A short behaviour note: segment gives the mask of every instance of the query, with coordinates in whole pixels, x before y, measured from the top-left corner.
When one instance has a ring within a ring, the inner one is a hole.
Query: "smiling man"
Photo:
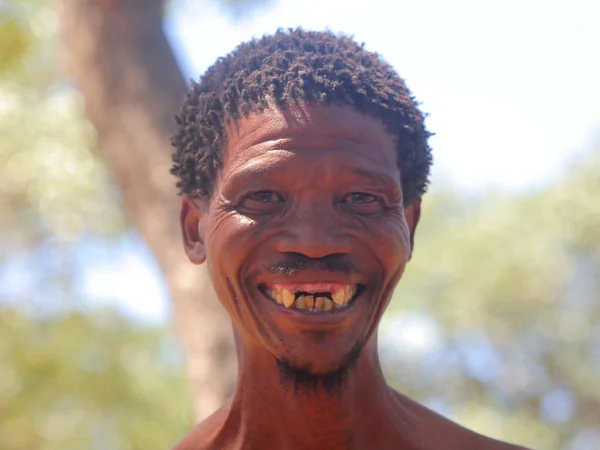
[[[413,242],[432,159],[423,115],[400,76],[387,64],[346,36],[291,29],[240,45],[232,54],[218,60],[189,92],[178,119],[173,169],[182,198],[180,219],[185,250],[192,264],[207,263],[218,297],[232,319],[239,363],[237,391],[228,402],[177,445],[177,450],[293,450],[508,449],[517,447],[495,441],[467,430],[389,388],[382,373],[377,353],[377,330],[381,318],[413,252]]]

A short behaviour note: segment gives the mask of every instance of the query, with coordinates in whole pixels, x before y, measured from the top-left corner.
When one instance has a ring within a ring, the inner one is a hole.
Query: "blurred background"
[[[538,449],[594,450],[600,448],[600,79],[600,3],[590,0],[489,0],[357,1],[327,0],[168,0],[0,0],[0,450],[164,450],[224,401],[234,387],[235,363],[228,323],[215,300],[204,271],[188,264],[179,241],[174,180],[168,175],[173,115],[190,79],[196,79],[216,59],[243,41],[287,26],[349,33],[380,54],[398,70],[429,115],[435,166],[413,257],[382,325],[380,339],[383,363],[390,382],[399,390],[475,431]]]

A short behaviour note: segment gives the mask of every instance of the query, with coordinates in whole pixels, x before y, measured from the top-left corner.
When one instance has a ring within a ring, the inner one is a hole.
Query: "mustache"
[[[324,271],[337,272],[346,275],[356,274],[360,273],[358,266],[351,261],[346,255],[334,254],[319,258],[311,258],[301,254],[289,255],[277,262],[267,267],[268,271],[274,274],[280,274],[291,275],[304,270],[315,271]]]

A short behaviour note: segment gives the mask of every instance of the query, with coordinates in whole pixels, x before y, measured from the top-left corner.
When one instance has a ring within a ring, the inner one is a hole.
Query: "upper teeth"
[[[291,290],[287,289],[283,289],[278,293],[278,297],[275,299],[280,303],[282,303],[288,308],[294,303],[295,299],[295,295]]]
[[[304,291],[300,288],[295,292],[288,288],[283,287],[279,288],[268,289],[267,293],[278,303],[283,305],[287,308],[291,308],[329,311],[335,306],[336,308],[345,307],[355,294],[356,290],[356,286],[349,285],[345,285],[328,292],[323,292],[313,293]],[[328,298],[326,295],[315,295],[317,294],[329,294],[332,298]]]

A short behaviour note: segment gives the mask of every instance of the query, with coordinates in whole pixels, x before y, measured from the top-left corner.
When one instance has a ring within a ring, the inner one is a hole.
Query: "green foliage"
[[[112,184],[105,166],[95,151],[93,131],[85,119],[81,97],[74,89],[65,84],[57,64],[56,12],[52,2],[46,3],[32,0],[23,2],[9,1],[0,10],[0,40],[3,51],[0,56],[0,74],[0,168],[0,232],[9,237],[11,247],[34,245],[45,237],[73,240],[87,232],[114,234],[124,229],[124,223],[118,193]],[[4,42],[14,42],[15,46],[5,46]]]
[[[162,450],[169,448],[192,427],[192,414],[178,348],[166,330],[137,326],[113,311],[72,312],[46,317],[36,317],[24,314],[15,308],[2,308],[0,312],[0,417],[0,450],[42,450],[111,448],[120,450],[151,449]]]
[[[0,227],[1,232],[18,233],[21,238],[27,241],[49,235],[65,239],[75,237],[85,232],[103,233],[121,231],[122,225],[119,197],[113,186],[104,165],[95,153],[92,144],[93,135],[83,118],[80,101],[77,95],[72,91],[59,90],[42,94],[38,99],[28,98],[31,94],[15,88],[8,92],[0,86],[0,133],[3,137],[0,147],[0,164],[2,168],[0,207],[1,214]]]
[[[444,398],[451,416],[483,433],[545,449],[561,449],[587,427],[600,427],[600,356],[598,352],[600,313],[600,214],[600,153],[599,149],[568,169],[565,178],[554,186],[526,196],[489,195],[475,200],[435,193],[425,201],[422,226],[417,234],[415,253],[391,306],[399,316],[416,311],[432,315],[442,339],[441,347],[417,360],[417,368],[403,376],[390,371],[401,389],[420,399]],[[553,407],[561,411],[547,412],[552,399],[567,398],[567,404]],[[545,421],[550,416],[564,413],[565,417]],[[440,371],[434,374],[422,372],[431,369]]]
[[[0,214],[0,267],[25,255],[32,255],[33,270],[30,275],[38,280],[22,298],[0,298],[0,450],[157,449],[170,448],[192,425],[192,412],[179,350],[169,330],[139,326],[112,311],[77,312],[76,308],[86,301],[75,293],[74,265],[60,263],[59,252],[72,247],[87,234],[116,236],[125,229],[120,200],[104,164],[96,152],[93,131],[86,121],[80,96],[64,79],[58,63],[56,2],[10,1],[0,3]]]
[[[0,13],[0,34],[3,44],[0,48],[0,76],[14,67],[21,59],[28,49],[31,43],[31,37],[27,30],[22,28],[16,20],[4,14]]]

